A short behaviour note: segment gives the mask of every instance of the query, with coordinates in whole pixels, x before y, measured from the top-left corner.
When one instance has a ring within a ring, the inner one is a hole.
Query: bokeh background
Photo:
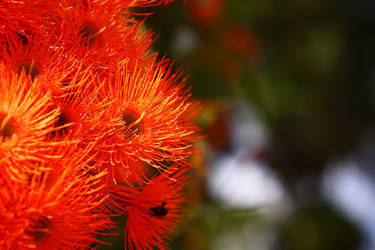
[[[204,107],[197,121],[204,136],[196,145],[203,153],[191,158],[196,169],[191,172],[191,183],[188,187],[192,200],[187,204],[183,224],[179,227],[171,245],[171,249],[254,250],[375,250],[375,62],[375,0],[285,0],[188,0],[184,2],[177,1],[169,5],[136,10],[138,20],[146,17],[145,28],[152,28],[158,36],[153,49],[175,60],[174,67],[182,69],[188,76],[194,99],[199,99]],[[123,238],[106,236],[113,246],[101,249],[123,249]]]

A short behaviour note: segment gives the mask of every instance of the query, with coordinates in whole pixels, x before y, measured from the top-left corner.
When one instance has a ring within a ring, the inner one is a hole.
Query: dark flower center
[[[5,139],[7,138],[11,138],[16,132],[16,127],[9,114],[8,115],[1,113],[0,112],[0,142]],[[1,138],[2,136],[3,138],[2,140]]]
[[[65,111],[62,111],[59,115],[57,120],[54,125],[57,129],[56,130],[51,132],[53,136],[56,136],[57,134],[61,136],[65,135],[69,132],[70,126],[62,127],[72,122],[68,115]]]
[[[50,230],[51,226],[51,222],[49,218],[45,216],[41,215],[33,215],[28,219],[28,223],[27,228],[24,232],[26,235],[30,237],[32,241],[35,241],[40,242],[44,241],[51,232]]]
[[[131,134],[141,135],[141,134],[143,131],[143,126],[141,120],[142,120],[142,116],[138,116],[135,112],[131,111],[124,111],[121,115],[121,120],[124,124],[125,126],[122,130],[123,132],[127,132],[125,131],[130,130]]]
[[[25,61],[18,63],[17,68],[17,73],[20,74],[24,70],[26,75],[31,76],[31,79],[34,80],[34,78],[42,72],[41,68],[36,64],[34,60],[30,60],[32,61]]]
[[[18,37],[21,41],[23,45],[27,45],[29,41],[27,37],[25,35],[18,32],[17,31],[17,35]]]
[[[163,217],[167,215],[168,211],[165,207],[166,203],[167,202],[162,202],[161,205],[156,205],[158,206],[149,208],[150,214],[153,216],[159,217]]]
[[[100,34],[102,30],[100,30],[93,24],[87,22],[81,25],[80,28],[79,34],[82,39],[82,43],[87,46],[93,45],[95,42],[99,40],[100,36]]]

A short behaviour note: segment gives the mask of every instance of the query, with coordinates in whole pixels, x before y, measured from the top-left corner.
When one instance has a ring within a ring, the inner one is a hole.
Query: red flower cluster
[[[169,61],[165,59],[157,60],[157,54],[150,51],[153,40],[153,32],[141,30],[143,22],[134,20],[130,8],[167,4],[170,0],[8,0],[0,2],[0,249],[96,249],[98,235],[115,226],[110,218],[123,214],[127,215],[125,233],[126,249],[165,249],[176,225],[181,219],[182,208],[185,201],[184,188],[187,182],[187,171],[190,167],[189,158],[194,152],[192,145],[196,138],[197,129],[192,122],[197,110],[197,103],[191,101],[189,91],[181,74],[172,71]]]

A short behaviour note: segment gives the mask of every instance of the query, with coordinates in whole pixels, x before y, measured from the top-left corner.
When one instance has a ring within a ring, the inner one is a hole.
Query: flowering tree
[[[194,152],[192,145],[196,138],[197,129],[191,121],[196,115],[197,103],[191,101],[189,91],[181,74],[172,71],[170,62],[166,59],[158,59],[157,54],[151,52],[153,32],[141,30],[143,22],[134,20],[130,8],[166,4],[171,1],[141,0],[71,0],[54,1],[44,0],[0,1],[0,245],[0,249],[93,249],[100,241],[96,238],[102,231],[116,226],[110,218],[126,213],[125,248],[132,249],[168,248],[166,243],[180,219],[183,205],[186,200],[184,193],[189,166],[189,158]]]

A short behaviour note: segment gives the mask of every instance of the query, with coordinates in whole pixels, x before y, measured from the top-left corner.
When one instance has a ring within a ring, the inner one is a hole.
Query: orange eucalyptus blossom
[[[50,40],[53,37],[47,36],[39,37],[35,35],[30,35],[33,39],[25,43],[17,37],[7,39],[8,46],[1,48],[0,52],[2,60],[7,68],[16,72],[19,74],[23,71],[33,79],[43,74],[49,74],[50,77],[53,76],[54,71],[64,71],[64,75],[67,76],[76,72],[79,65],[78,61],[64,51],[63,47],[58,47],[62,44],[58,43],[53,44]]]
[[[125,185],[133,187],[138,186],[143,186],[148,183],[150,178],[154,173],[153,168],[146,163],[140,160],[135,160],[128,157],[124,157],[122,166],[121,164],[114,165],[110,164],[106,158],[106,154],[101,154],[102,160],[101,158],[100,170],[104,170],[106,169],[110,171],[110,172],[107,176],[103,181],[108,184],[113,184]]]
[[[52,126],[57,130],[51,131],[52,138],[59,137],[65,138],[68,132],[74,132],[76,139],[93,131],[94,128],[100,118],[100,109],[103,104],[99,102],[95,102],[95,97],[102,84],[90,67],[85,67],[82,62],[75,59],[57,43],[52,45],[39,42],[30,41],[25,45],[21,42],[17,40],[9,40],[10,47],[2,51],[4,55],[3,59],[7,68],[19,74],[25,74],[33,80],[36,78],[41,78],[39,88],[48,92],[51,92],[53,108],[58,109],[59,113],[57,119]],[[96,136],[100,136],[97,132]]]
[[[63,33],[65,41],[64,46],[68,53],[74,48],[73,55],[87,66],[90,66],[99,76],[104,77],[112,73],[117,69],[117,65],[119,61],[125,60],[129,61],[129,65],[133,65],[137,62],[144,64],[151,60],[150,47],[154,39],[152,38],[153,34],[149,31],[141,31],[142,22],[137,22],[128,16],[122,15],[127,10],[123,10],[119,1],[61,1],[57,9],[56,20],[60,29],[50,31],[58,37]]]
[[[65,76],[64,72],[55,74],[55,81],[51,82],[43,87],[51,90],[53,106],[59,108],[59,113],[57,119],[52,126],[56,129],[50,132],[50,139],[55,140],[70,140],[79,139],[81,143],[91,143],[106,135],[106,132],[100,126],[103,112],[103,101],[99,101],[96,97],[103,82],[99,82],[98,78],[92,74],[90,68],[83,69],[81,64],[77,69],[76,73]]]
[[[91,148],[79,149],[73,147],[54,150],[54,154],[62,155],[63,157],[46,162],[30,164],[32,168],[47,169],[40,174],[32,174],[28,183],[21,183],[6,179],[1,179],[0,194],[0,249],[88,249],[93,242],[98,242],[96,236],[100,230],[107,229],[113,226],[109,218],[110,214],[103,205],[108,196],[101,191],[104,187],[100,180],[107,172],[93,174],[88,163],[90,159],[86,157]]]
[[[111,101],[106,105],[103,117],[108,133],[100,144],[101,151],[106,155],[109,163],[114,167],[129,168],[129,161],[140,160],[158,169],[168,169],[166,163],[184,160],[193,153],[192,144],[196,138],[194,134],[197,129],[191,122],[191,109],[196,104],[189,100],[190,95],[185,88],[184,79],[179,82],[179,74],[172,74],[170,69],[165,67],[165,63],[158,63],[152,64],[145,68],[136,68],[133,72],[128,72],[126,63],[120,65],[114,81],[104,87],[100,98],[107,98]]]
[[[39,0],[0,0],[0,249],[94,249],[100,241],[96,238],[104,230],[112,228],[111,216],[124,214],[128,216],[125,232],[126,248],[137,249],[167,248],[167,241],[181,218],[183,204],[186,200],[183,190],[187,182],[187,171],[190,167],[189,158],[195,151],[192,145],[196,140],[197,127],[191,122],[196,114],[196,103],[190,100],[190,94],[181,72],[173,72],[169,61],[165,59],[157,60],[157,53],[151,53],[150,46],[154,40],[152,31],[143,31],[144,21],[133,20],[131,7],[144,7],[170,3],[172,0],[65,0],[59,1]]]
[[[0,175],[20,180],[27,178],[26,174],[30,169],[26,163],[29,161],[41,161],[55,157],[49,154],[48,150],[57,143],[45,141],[46,135],[52,131],[51,125],[57,120],[58,109],[52,108],[51,97],[50,92],[41,90],[41,81],[37,80],[32,83],[22,73],[20,77],[15,73],[11,71],[7,71],[3,64],[0,64]]]
[[[0,37],[3,39],[11,36],[18,35],[26,40],[30,31],[36,32],[40,32],[40,26],[39,26],[41,19],[41,12],[36,12],[32,10],[39,7],[37,1],[30,2],[26,5],[25,1],[17,1],[7,0],[0,2]],[[4,43],[4,40],[0,41]],[[22,15],[19,14],[22,13]]]
[[[139,193],[135,193],[133,189],[124,186],[114,185],[110,185],[109,189],[117,206],[127,214],[127,218],[125,230],[125,236],[126,244],[128,249],[154,249],[153,247],[160,249],[167,249],[166,240],[170,240],[170,236],[176,228],[177,223],[181,221],[182,212],[183,205],[186,200],[183,190],[187,182],[187,177],[186,172],[188,168],[178,166],[176,171],[168,175],[162,174],[151,179],[149,184],[144,187]]]

